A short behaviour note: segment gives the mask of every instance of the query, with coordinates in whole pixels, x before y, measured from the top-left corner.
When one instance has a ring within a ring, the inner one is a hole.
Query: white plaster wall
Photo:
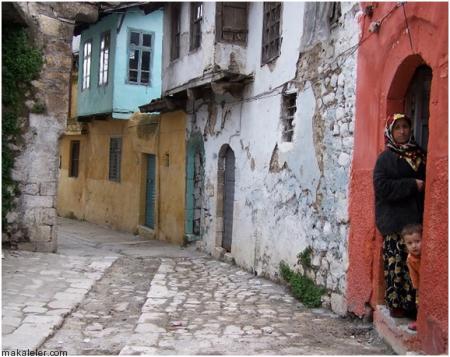
[[[255,80],[253,86],[253,93],[260,93],[277,87],[294,78],[296,71],[296,64],[299,53],[300,39],[302,34],[303,24],[303,17],[304,3],[300,2],[283,2],[282,17],[282,38],[281,53],[274,63],[274,66],[270,65],[261,66],[261,51],[262,39],[263,17],[263,3],[259,2],[255,2],[249,4],[249,26],[247,72],[254,72],[255,76]]]
[[[232,253],[238,265],[276,279],[281,259],[293,266],[297,263],[297,255],[310,245],[313,249],[313,271],[305,272],[319,284],[326,286],[331,292],[331,305],[340,311],[345,311],[343,295],[346,287],[348,216],[347,209],[348,179],[353,143],[353,127],[356,74],[356,52],[347,57],[345,62],[337,64],[336,57],[358,43],[358,3],[341,3],[343,15],[337,28],[332,30],[330,39],[322,44],[324,50],[317,54],[319,67],[314,67],[305,60],[309,53],[300,56],[299,47],[302,34],[304,2],[288,2],[283,4],[283,38],[280,56],[272,63],[261,67],[262,3],[251,3],[249,10],[249,33],[245,70],[255,74],[254,82],[248,85],[241,100],[229,96],[216,99],[214,105],[206,103],[207,99],[200,99],[195,104],[195,114],[191,113],[188,120],[187,137],[193,132],[199,131],[203,134],[205,151],[205,189],[202,226],[203,240],[206,251],[213,253],[217,243],[216,224],[218,154],[223,144],[229,144],[234,151],[236,162],[235,196]],[[292,143],[282,143],[280,118],[282,90],[285,86],[297,92],[297,111],[294,121],[295,134]],[[198,75],[197,66],[191,55],[190,60],[177,68],[176,80],[186,81]],[[272,155],[278,146],[278,166],[287,165],[285,169],[270,171]],[[214,111],[216,118],[213,134],[209,131]],[[165,76],[172,76],[170,70]]]
[[[170,59],[170,22],[171,14],[170,7],[165,8],[170,10],[166,12],[164,18],[164,35],[163,40],[165,44],[163,52],[163,93],[169,89],[175,88],[187,82],[188,80],[202,76],[205,69],[212,69],[214,58],[214,44],[215,34],[214,30],[215,22],[215,2],[203,2],[203,10],[204,15],[202,23],[202,45],[199,49],[189,52],[190,12],[190,2],[180,3],[181,9],[181,41],[180,54],[179,58],[172,61]]]

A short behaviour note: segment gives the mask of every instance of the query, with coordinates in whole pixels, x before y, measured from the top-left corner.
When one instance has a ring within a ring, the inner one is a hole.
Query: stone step
[[[417,335],[417,332],[408,329],[408,324],[413,321],[408,318],[394,318],[390,316],[388,308],[384,305],[377,305],[373,317],[373,321],[376,329],[379,334],[391,347],[398,355],[413,354],[420,354],[420,342]]]

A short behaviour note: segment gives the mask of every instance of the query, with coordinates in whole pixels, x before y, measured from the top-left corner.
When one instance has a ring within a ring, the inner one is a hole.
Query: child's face
[[[413,233],[404,236],[405,245],[406,245],[408,252],[412,255],[416,256],[420,256],[421,250],[421,234],[419,233]]]

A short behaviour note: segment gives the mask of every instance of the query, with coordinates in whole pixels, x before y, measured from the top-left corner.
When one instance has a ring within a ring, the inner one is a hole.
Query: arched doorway
[[[398,112],[404,112],[412,119],[412,123],[416,140],[420,146],[426,150],[428,141],[429,104],[431,91],[432,71],[430,67],[426,65],[422,57],[416,54],[406,57],[396,70],[393,78],[390,84],[386,104],[386,115]],[[382,305],[385,303],[384,298],[385,286],[381,248],[382,237],[379,232],[377,233],[380,243],[378,252],[375,252],[374,271],[379,272],[373,276],[373,285],[375,289],[375,299],[377,303]]]
[[[235,175],[235,156],[233,151],[229,145],[225,144],[222,147],[219,154],[218,171],[218,190],[217,211],[218,225],[217,233],[218,231],[217,243],[228,252],[231,252],[232,242],[233,219],[234,205]]]

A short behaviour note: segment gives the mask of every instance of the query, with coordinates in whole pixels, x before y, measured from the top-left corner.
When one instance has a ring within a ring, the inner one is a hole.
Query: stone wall
[[[17,154],[12,177],[18,184],[20,193],[15,200],[15,210],[10,212],[7,217],[8,226],[4,228],[4,239],[19,248],[40,251],[57,251],[57,234],[55,200],[57,189],[58,166],[59,162],[58,141],[65,129],[69,106],[70,73],[72,62],[71,45],[75,20],[82,20],[89,22],[97,20],[97,6],[85,3],[44,3],[22,2],[14,4],[15,10],[28,26],[29,32],[36,46],[42,50],[44,62],[39,79],[32,82],[32,88],[27,94],[26,107],[31,108],[37,103],[43,105],[42,113],[19,118],[23,136],[20,144],[15,150]]]
[[[359,33],[357,18],[359,14],[359,4],[341,3],[342,15],[338,23],[331,28],[329,38],[320,42],[311,49],[300,55],[296,79],[300,98],[303,92],[312,91],[315,99],[315,109],[313,117],[314,146],[320,172],[320,176],[315,197],[311,197],[312,205],[306,204],[301,209],[305,215],[310,214],[312,219],[308,228],[310,245],[313,249],[312,258],[312,267],[302,267],[300,263],[298,267],[319,284],[327,287],[331,293],[331,308],[337,312],[346,313],[345,293],[346,289],[346,274],[348,267],[348,192],[350,165],[352,156],[355,108],[356,70],[356,55]],[[301,101],[297,109],[303,108]]]

